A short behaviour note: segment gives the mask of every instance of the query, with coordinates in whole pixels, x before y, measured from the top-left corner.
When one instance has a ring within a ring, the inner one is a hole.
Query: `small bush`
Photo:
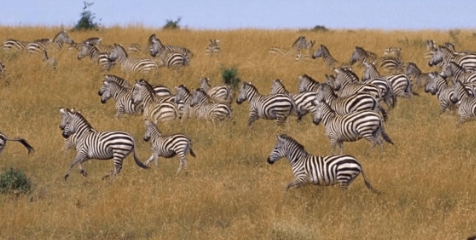
[[[87,10],[93,3],[84,2],[84,5],[83,10],[80,15],[81,17],[80,19],[74,28],[76,30],[97,30],[98,28],[98,24],[94,22],[95,14],[88,10]]]
[[[179,23],[181,19],[180,17],[175,21],[167,19],[166,22],[166,23],[163,27],[164,30],[171,30],[180,29]]]
[[[30,181],[26,176],[21,170],[16,170],[12,168],[11,168],[3,172],[0,176],[0,193],[14,193],[18,194],[31,192],[30,191],[31,185]]]
[[[223,68],[222,69],[222,78],[225,84],[226,84],[232,87],[232,89],[236,90],[241,80],[236,76],[238,75],[236,67],[233,66],[231,69]]]
[[[311,30],[312,31],[321,31],[325,32],[329,30],[324,26],[320,25],[318,25],[314,26]]]

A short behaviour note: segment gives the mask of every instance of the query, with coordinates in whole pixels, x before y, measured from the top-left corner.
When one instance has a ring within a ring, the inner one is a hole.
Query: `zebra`
[[[4,42],[3,47],[3,49],[5,50],[12,51],[10,50],[22,51],[26,51],[29,43],[27,42],[14,39],[8,39]]]
[[[136,105],[142,105],[144,118],[150,119],[152,121],[157,124],[159,122],[165,122],[174,120],[180,117],[177,104],[175,104],[173,98],[160,98],[156,96],[151,85],[143,79],[135,81],[132,93],[132,103]]]
[[[28,151],[28,155],[29,154],[35,151],[34,149],[25,139],[21,138],[10,138],[6,136],[7,135],[2,132],[0,132],[0,155],[6,146],[7,141],[17,141],[21,143]]]
[[[125,88],[131,88],[132,90],[133,86],[130,83],[123,78],[116,76],[117,75],[104,74],[104,81],[112,81],[116,83]],[[172,94],[171,90],[167,87],[163,85],[151,85],[153,89],[153,91],[157,97],[162,97],[171,96]]]
[[[384,122],[381,116],[373,111],[364,111],[351,113],[343,115],[336,114],[329,105],[324,102],[316,102],[316,110],[314,114],[313,122],[316,126],[322,121],[324,125],[326,134],[330,140],[332,153],[334,153],[336,144],[340,149],[340,154],[343,154],[343,142],[351,142],[359,140],[363,138],[371,143],[371,150],[375,145],[379,144],[383,152],[383,143],[380,137],[389,143],[393,145],[394,143],[386,133],[384,129]]]
[[[436,72],[430,72],[429,75],[430,79],[425,87],[425,92],[430,93],[433,95],[436,95],[440,103],[440,115],[444,113],[446,109],[450,108],[450,110],[456,107],[455,102],[452,102],[453,88],[452,86],[449,86],[445,78]]]
[[[232,94],[233,94],[231,89],[228,85],[224,85],[212,87],[209,82],[210,82],[210,78],[208,77],[203,77],[199,78],[200,88],[204,90],[213,101],[223,103],[231,104],[232,100]]]
[[[379,191],[373,188],[367,178],[361,165],[355,157],[348,155],[340,155],[318,156],[310,154],[305,150],[304,146],[291,137],[285,134],[277,135],[277,141],[272,151],[268,156],[267,161],[269,164],[273,164],[280,159],[285,157],[289,160],[295,179],[287,184],[284,189],[286,191],[290,188],[298,188],[310,183],[319,186],[329,186],[339,184],[342,190],[346,190],[353,181],[361,174],[368,189],[375,193],[379,193]]]
[[[314,104],[313,102],[315,98],[315,92],[311,91],[308,91],[296,94],[290,94],[286,89],[281,79],[277,79],[273,81],[273,83],[270,92],[271,95],[276,94],[281,94],[288,95],[293,99],[296,110],[291,113],[297,113],[297,120],[299,121],[303,119],[301,118],[307,114],[307,113],[315,111],[314,110]]]
[[[90,60],[97,63],[101,68],[102,70],[106,72],[110,70],[113,66],[114,65],[113,61],[110,60],[108,52],[101,52],[100,47],[87,41],[81,45],[81,47],[78,52],[77,59],[80,60],[87,56],[89,56]]]
[[[66,32],[67,31],[60,31],[60,32],[56,34],[54,38],[52,39],[53,40],[47,39],[40,41],[35,41],[28,44],[27,47],[29,53],[39,53],[44,51],[45,50],[55,49],[60,50],[65,42],[67,44],[72,45],[74,42],[71,38]]]
[[[451,98],[451,103],[457,103],[458,107],[458,115],[460,116],[458,124],[459,126],[465,122],[476,118],[476,98],[473,93],[468,92],[464,84],[460,81],[456,80],[453,86],[453,94]]]
[[[453,77],[454,80],[460,81],[465,84],[468,83],[475,83],[476,81],[476,72],[468,71],[466,70],[455,62],[454,61],[450,61],[443,69],[442,74],[443,77]]]
[[[371,95],[364,93],[358,93],[345,97],[338,97],[334,92],[331,86],[325,83],[320,85],[314,100],[318,102],[324,102],[329,105],[336,114],[342,115],[351,113],[355,112],[368,111],[380,112],[382,115],[384,121],[386,121],[388,117],[386,110],[381,106],[376,98]]]
[[[195,111],[198,118],[202,118],[210,121],[214,123],[221,122],[225,120],[231,118],[232,110],[229,104],[219,103],[213,103],[210,98],[207,94],[203,89],[196,89],[193,94],[193,96],[190,102],[190,107],[194,108],[195,106],[196,110]]]
[[[389,47],[385,49],[383,56],[377,59],[377,63],[376,65],[384,69],[388,72],[395,72],[399,73],[403,71],[404,65],[404,63],[401,58],[401,48],[399,47]]]
[[[428,72],[422,72],[415,63],[411,62],[409,62],[406,67],[405,74],[411,78],[412,80],[413,78],[414,85],[418,87],[425,87],[428,83],[430,79],[430,73]]]
[[[315,92],[319,86],[320,83],[316,80],[314,79],[310,76],[306,74],[302,75],[299,75],[298,78],[299,81],[298,86],[298,93],[309,92]]]
[[[321,44],[317,50],[313,53],[312,58],[312,59],[316,59],[317,58],[322,57],[325,64],[331,68],[334,68],[342,65],[339,61],[335,60],[331,54],[328,49],[325,45]]]
[[[46,50],[43,50],[42,59],[43,63],[45,67],[49,67],[53,69],[56,69],[57,65],[58,64],[56,59],[54,58],[50,58],[48,55]]]
[[[127,49],[127,52],[131,54],[138,54],[143,52],[143,48],[140,44],[134,43],[133,43],[129,45]]]
[[[249,112],[248,126],[250,126],[259,118],[268,119],[272,120],[275,119],[278,125],[283,125],[291,112],[297,112],[292,98],[287,95],[283,94],[267,95],[261,95],[256,88],[251,82],[245,82],[240,89],[238,96],[235,102],[240,105],[246,100],[250,101]]]
[[[76,148],[77,153],[64,176],[64,179],[67,180],[73,167],[78,163],[80,172],[85,177],[89,174],[82,168],[81,163],[93,159],[106,160],[113,159],[114,167],[112,171],[104,176],[103,179],[117,175],[121,171],[124,158],[133,152],[134,160],[139,167],[146,169],[148,166],[142,163],[137,156],[136,151],[136,145],[133,137],[128,133],[120,131],[98,131],[94,129],[81,113],[76,111],[73,109],[60,108],[61,120],[60,128],[62,131],[63,138],[67,138],[74,134],[75,134]]]
[[[133,103],[132,97],[132,88],[128,87],[124,87],[114,81],[110,80],[104,80],[102,86],[98,92],[98,95],[101,96],[101,103],[104,104],[111,98],[115,99],[116,104],[116,108],[117,112],[115,116],[118,118],[125,114],[129,114],[134,115],[142,110],[142,105],[137,105]]]
[[[219,54],[221,53],[221,49],[219,45],[220,40],[218,39],[210,39],[209,42],[209,44],[206,49],[206,54],[209,55],[213,56],[214,55]]]
[[[297,53],[295,61],[296,60],[301,60],[303,54],[302,53],[303,50],[307,52],[305,53],[308,54],[310,49],[314,46],[315,42],[314,40],[308,41],[306,40],[305,36],[300,36],[293,42],[292,47],[295,51]]]
[[[114,61],[118,61],[121,67],[124,72],[136,72],[147,73],[158,69],[157,63],[151,59],[143,58],[129,58],[127,53],[122,46],[118,44],[114,44],[114,47],[109,54],[109,60]]]
[[[350,70],[345,68],[337,68],[333,70],[337,73],[335,77],[328,77],[326,81],[329,85],[333,87],[339,97],[346,97],[352,95],[356,93],[366,93],[371,95],[375,97],[380,101],[382,98],[381,91],[379,87],[371,84],[363,83],[359,82],[357,75]]]
[[[154,32],[149,38],[149,52],[152,57],[158,56],[163,65],[170,68],[176,68],[186,66],[190,64],[190,59],[193,55],[189,49],[176,46],[167,46],[163,45],[161,41],[156,36]]]
[[[181,84],[179,86],[175,86],[176,92],[175,99],[175,103],[178,104],[183,104],[183,108],[182,109],[181,108],[179,113],[182,121],[187,118],[190,117],[197,117],[196,113],[197,111],[197,106],[191,107],[190,104],[193,97],[193,93],[192,95],[189,90],[185,85]]]
[[[454,61],[464,69],[468,71],[476,71],[476,54],[466,54],[463,56],[459,56],[454,53],[449,49],[443,46],[439,46],[435,48],[434,53],[432,57],[428,63],[430,67],[436,66],[443,67],[443,68],[452,61]]]
[[[364,63],[365,68],[364,69],[364,74],[362,79],[367,80],[367,79],[384,78],[387,80],[391,87],[395,96],[400,97],[405,97],[411,100],[413,95],[417,95],[419,94],[412,91],[412,85],[410,80],[407,75],[403,74],[398,74],[386,76],[381,76],[374,64],[370,63]]]
[[[149,165],[150,161],[155,161],[155,165],[158,166],[159,157],[169,158],[173,157],[177,155],[180,159],[180,163],[176,175],[178,175],[181,169],[187,170],[187,163],[186,154],[189,153],[192,157],[196,157],[196,155],[192,148],[192,140],[188,137],[184,135],[179,133],[167,136],[163,135],[155,124],[149,120],[145,120],[145,134],[143,139],[147,142],[150,141],[152,154],[150,158],[146,160],[145,165]]]
[[[351,56],[349,63],[352,65],[356,62],[365,63],[363,62],[369,63],[373,63],[377,60],[377,56],[375,53],[367,51],[361,47],[357,46],[356,46],[354,51]]]

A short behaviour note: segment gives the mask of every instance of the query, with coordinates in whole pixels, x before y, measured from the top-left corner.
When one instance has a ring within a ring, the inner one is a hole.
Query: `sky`
[[[205,30],[227,30],[247,28],[264,29],[300,29],[311,28],[317,25],[323,26],[329,29],[370,29],[393,30],[415,30],[432,29],[436,30],[463,29],[476,29],[476,1],[470,0],[370,0],[186,0],[131,0],[127,1],[117,0],[85,0],[93,4],[88,8],[95,16],[94,21],[105,27],[118,26],[129,26],[140,25],[145,27],[160,28],[169,20],[176,20],[181,17],[179,25],[190,29]],[[3,0],[0,6],[0,26],[56,26],[73,27],[79,20],[85,1],[73,0]]]

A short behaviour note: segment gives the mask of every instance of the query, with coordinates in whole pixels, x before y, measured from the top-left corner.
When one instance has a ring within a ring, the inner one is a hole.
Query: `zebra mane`
[[[305,40],[305,36],[300,36],[293,42],[292,46],[294,46],[300,41]]]
[[[128,82],[124,79],[115,75],[104,74],[104,77],[105,81],[114,82],[119,85],[125,88],[130,88],[131,86],[129,82]]]
[[[81,113],[76,111],[73,109],[68,111],[70,112],[69,113],[73,115],[74,117],[78,118],[91,129],[95,129],[92,126],[87,120]]]
[[[153,34],[149,36],[148,41],[149,45],[153,45],[154,43],[158,41],[160,42],[160,40],[156,38],[156,34],[154,32]]]
[[[122,45],[115,43],[114,44],[114,48],[119,48],[121,52],[122,51],[123,52],[125,57],[128,58],[128,54],[127,52]]]
[[[310,75],[306,74],[305,74],[301,76],[303,79],[306,79],[313,82],[319,83],[317,80],[313,79]]]
[[[141,85],[144,86],[151,95],[151,96],[155,96],[154,89],[153,91],[153,87],[147,80],[143,79],[139,79],[141,80],[136,80],[136,83]]]
[[[41,39],[37,39],[32,42],[36,43],[46,43],[51,41],[51,39],[47,38],[43,38]]]
[[[355,81],[358,82],[360,81],[358,76],[350,69],[346,68],[341,68],[345,74],[346,74],[350,77]]]
[[[63,30],[61,31],[55,35],[54,39],[53,37],[53,42],[55,42],[58,38],[62,37],[62,36],[66,38],[71,39],[70,36],[66,33],[67,32]]]
[[[279,141],[280,140],[283,140],[287,142],[288,144],[292,144],[293,146],[293,148],[297,148],[303,151],[305,151],[305,150],[304,146],[291,137],[285,134],[282,134],[278,136]]]
[[[253,90],[259,94],[259,92],[257,88],[256,89],[256,85],[255,87],[251,82],[244,82],[243,86],[248,86],[252,88]]]
[[[177,87],[177,89],[180,88],[184,90],[188,95],[191,95],[190,91],[185,85],[181,84]]]

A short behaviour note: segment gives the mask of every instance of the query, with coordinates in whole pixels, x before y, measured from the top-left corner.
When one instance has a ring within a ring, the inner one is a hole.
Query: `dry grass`
[[[258,120],[253,128],[247,128],[248,104],[240,105],[233,104],[233,120],[218,126],[192,120],[158,126],[165,133],[183,132],[192,138],[197,158],[189,157],[189,175],[174,176],[179,159],[162,159],[159,169],[142,170],[135,165],[130,157],[126,159],[123,170],[113,181],[102,181],[101,177],[112,168],[112,162],[92,160],[84,165],[89,174],[88,178],[82,177],[75,168],[67,182],[63,181],[63,175],[74,156],[74,152],[62,153],[63,140],[59,128],[59,107],[74,107],[82,112],[92,125],[99,130],[123,130],[134,134],[142,162],[150,156],[149,143],[143,142],[144,125],[140,116],[113,117],[116,111],[112,101],[102,106],[97,92],[104,76],[97,66],[85,59],[77,61],[75,51],[51,52],[50,56],[59,59],[56,72],[42,67],[41,57],[0,51],[0,59],[7,67],[7,74],[0,82],[1,130],[11,136],[24,136],[37,150],[30,157],[19,143],[10,143],[0,157],[1,172],[11,167],[23,170],[35,185],[30,195],[19,197],[0,195],[0,239],[327,239],[463,239],[476,232],[475,175],[474,147],[476,143],[474,122],[455,127],[457,115],[446,113],[439,118],[439,105],[435,97],[418,90],[421,96],[411,101],[401,99],[396,108],[390,111],[386,129],[396,146],[386,145],[383,155],[374,150],[369,156],[363,155],[369,144],[363,140],[345,144],[345,151],[360,160],[372,184],[385,193],[377,196],[366,189],[361,178],[354,182],[345,194],[339,188],[310,186],[282,193],[284,185],[293,178],[290,167],[285,159],[271,166],[266,163],[266,157],[274,145],[276,134],[286,133],[295,138],[311,153],[323,156],[331,151],[322,126],[313,126],[309,115],[300,124],[292,117],[283,129],[271,121]],[[143,76],[135,74],[127,75],[116,68],[110,73],[125,77],[130,81],[143,77],[155,84],[175,85],[185,84],[190,88],[198,87],[198,77],[211,76],[213,85],[221,84],[221,69],[236,66],[241,80],[253,82],[261,92],[268,92],[273,80],[280,77],[291,92],[297,91],[297,75],[310,74],[320,81],[333,72],[323,64],[321,59],[295,62],[293,57],[284,58],[266,53],[271,46],[288,47],[300,34],[326,45],[337,60],[347,62],[356,44],[379,54],[388,46],[402,46],[404,61],[414,61],[423,71],[429,71],[424,56],[426,39],[434,39],[439,43],[457,40],[458,50],[473,50],[474,33],[467,31],[455,33],[433,31],[393,32],[370,30],[315,32],[250,30],[218,31],[165,31],[132,26],[127,28],[113,28],[95,32],[70,32],[71,37],[77,41],[96,36],[102,36],[105,43],[145,43],[150,33],[155,33],[164,43],[188,47],[195,53],[190,66],[181,70],[160,69],[157,75]],[[54,36],[58,29],[38,27],[9,28],[1,26],[0,35],[4,38],[27,40]],[[205,48],[211,38],[219,38],[223,55],[216,57],[205,56]],[[363,68],[356,66],[355,71],[361,75]]]

